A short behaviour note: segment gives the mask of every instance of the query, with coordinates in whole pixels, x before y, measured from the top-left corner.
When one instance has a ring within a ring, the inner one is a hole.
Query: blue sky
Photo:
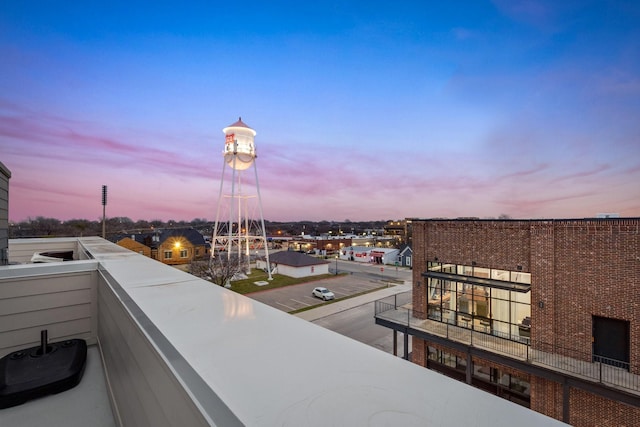
[[[640,25],[640,5],[635,2],[598,1],[390,2],[190,2],[186,5],[169,2],[37,2],[25,1],[0,4],[0,161],[11,170],[9,217],[15,221],[37,216],[99,219],[101,184],[109,185],[108,216],[167,220],[214,219],[222,170],[223,129],[240,117],[257,132],[258,168],[265,219],[276,221],[303,220],[364,220],[466,216],[530,218],[588,217],[604,211],[640,217]]]

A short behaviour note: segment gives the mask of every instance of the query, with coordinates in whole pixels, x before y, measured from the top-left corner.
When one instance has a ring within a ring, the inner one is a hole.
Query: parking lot
[[[326,302],[316,297],[312,296],[312,290],[316,287],[320,286],[325,287],[332,291],[335,295],[336,300],[387,286],[386,284],[379,280],[375,280],[364,278],[354,274],[347,274],[345,275],[339,275],[334,278],[325,279],[303,283],[276,289],[255,292],[245,295],[249,297],[283,311],[289,312],[314,306],[318,306],[331,303],[331,301]]]

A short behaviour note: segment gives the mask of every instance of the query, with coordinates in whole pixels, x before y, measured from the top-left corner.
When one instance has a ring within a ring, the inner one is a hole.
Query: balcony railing
[[[529,339],[517,341],[502,336],[496,331],[489,333],[429,319],[424,313],[414,312],[411,302],[412,294],[410,292],[391,296],[375,302],[375,316],[393,323],[419,330],[448,339],[536,365],[544,366],[558,372],[636,393],[640,392],[640,375],[629,373],[630,365],[626,362],[595,355],[574,349],[567,348],[541,341]]]

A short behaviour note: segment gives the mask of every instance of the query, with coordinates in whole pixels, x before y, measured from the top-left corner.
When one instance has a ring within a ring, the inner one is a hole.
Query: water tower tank
[[[239,117],[238,121],[223,129],[225,136],[225,146],[223,154],[228,165],[237,170],[244,170],[250,167],[256,156],[254,141],[256,132],[248,126]]]

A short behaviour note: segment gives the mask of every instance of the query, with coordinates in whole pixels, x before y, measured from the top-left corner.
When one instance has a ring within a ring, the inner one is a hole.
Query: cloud
[[[128,167],[137,168],[148,174],[159,174],[203,178],[211,178],[213,173],[201,166],[200,159],[214,153],[204,153],[190,152],[188,141],[180,145],[173,142],[176,138],[170,135],[166,137],[168,144],[163,136],[151,135],[145,132],[130,131],[123,135],[108,135],[114,130],[106,130],[93,123],[71,120],[58,116],[30,111],[2,101],[0,112],[0,143],[3,147],[3,152],[18,157],[27,157],[33,159],[46,159],[46,165],[53,160],[94,166],[101,168],[119,168]],[[155,144],[165,148],[155,148]]]
[[[610,165],[602,164],[600,165],[596,165],[593,167],[586,170],[579,170],[574,172],[561,175],[554,178],[550,180],[550,184],[555,184],[560,183],[564,181],[572,181],[589,177],[594,177],[601,176],[603,171],[604,172],[611,169]]]
[[[529,178],[549,169],[549,164],[539,164],[537,165],[531,165],[528,169],[522,170],[518,170],[500,175],[495,176],[497,181],[510,181],[516,179]]]
[[[596,195],[596,191],[585,191],[577,193],[573,191],[569,194],[553,196],[541,196],[531,192],[525,191],[519,196],[510,195],[505,198],[497,199],[496,202],[504,206],[506,210],[516,215],[523,217],[532,217],[537,216],[542,212],[554,212],[554,206],[562,202],[570,202],[575,203],[575,201]]]

